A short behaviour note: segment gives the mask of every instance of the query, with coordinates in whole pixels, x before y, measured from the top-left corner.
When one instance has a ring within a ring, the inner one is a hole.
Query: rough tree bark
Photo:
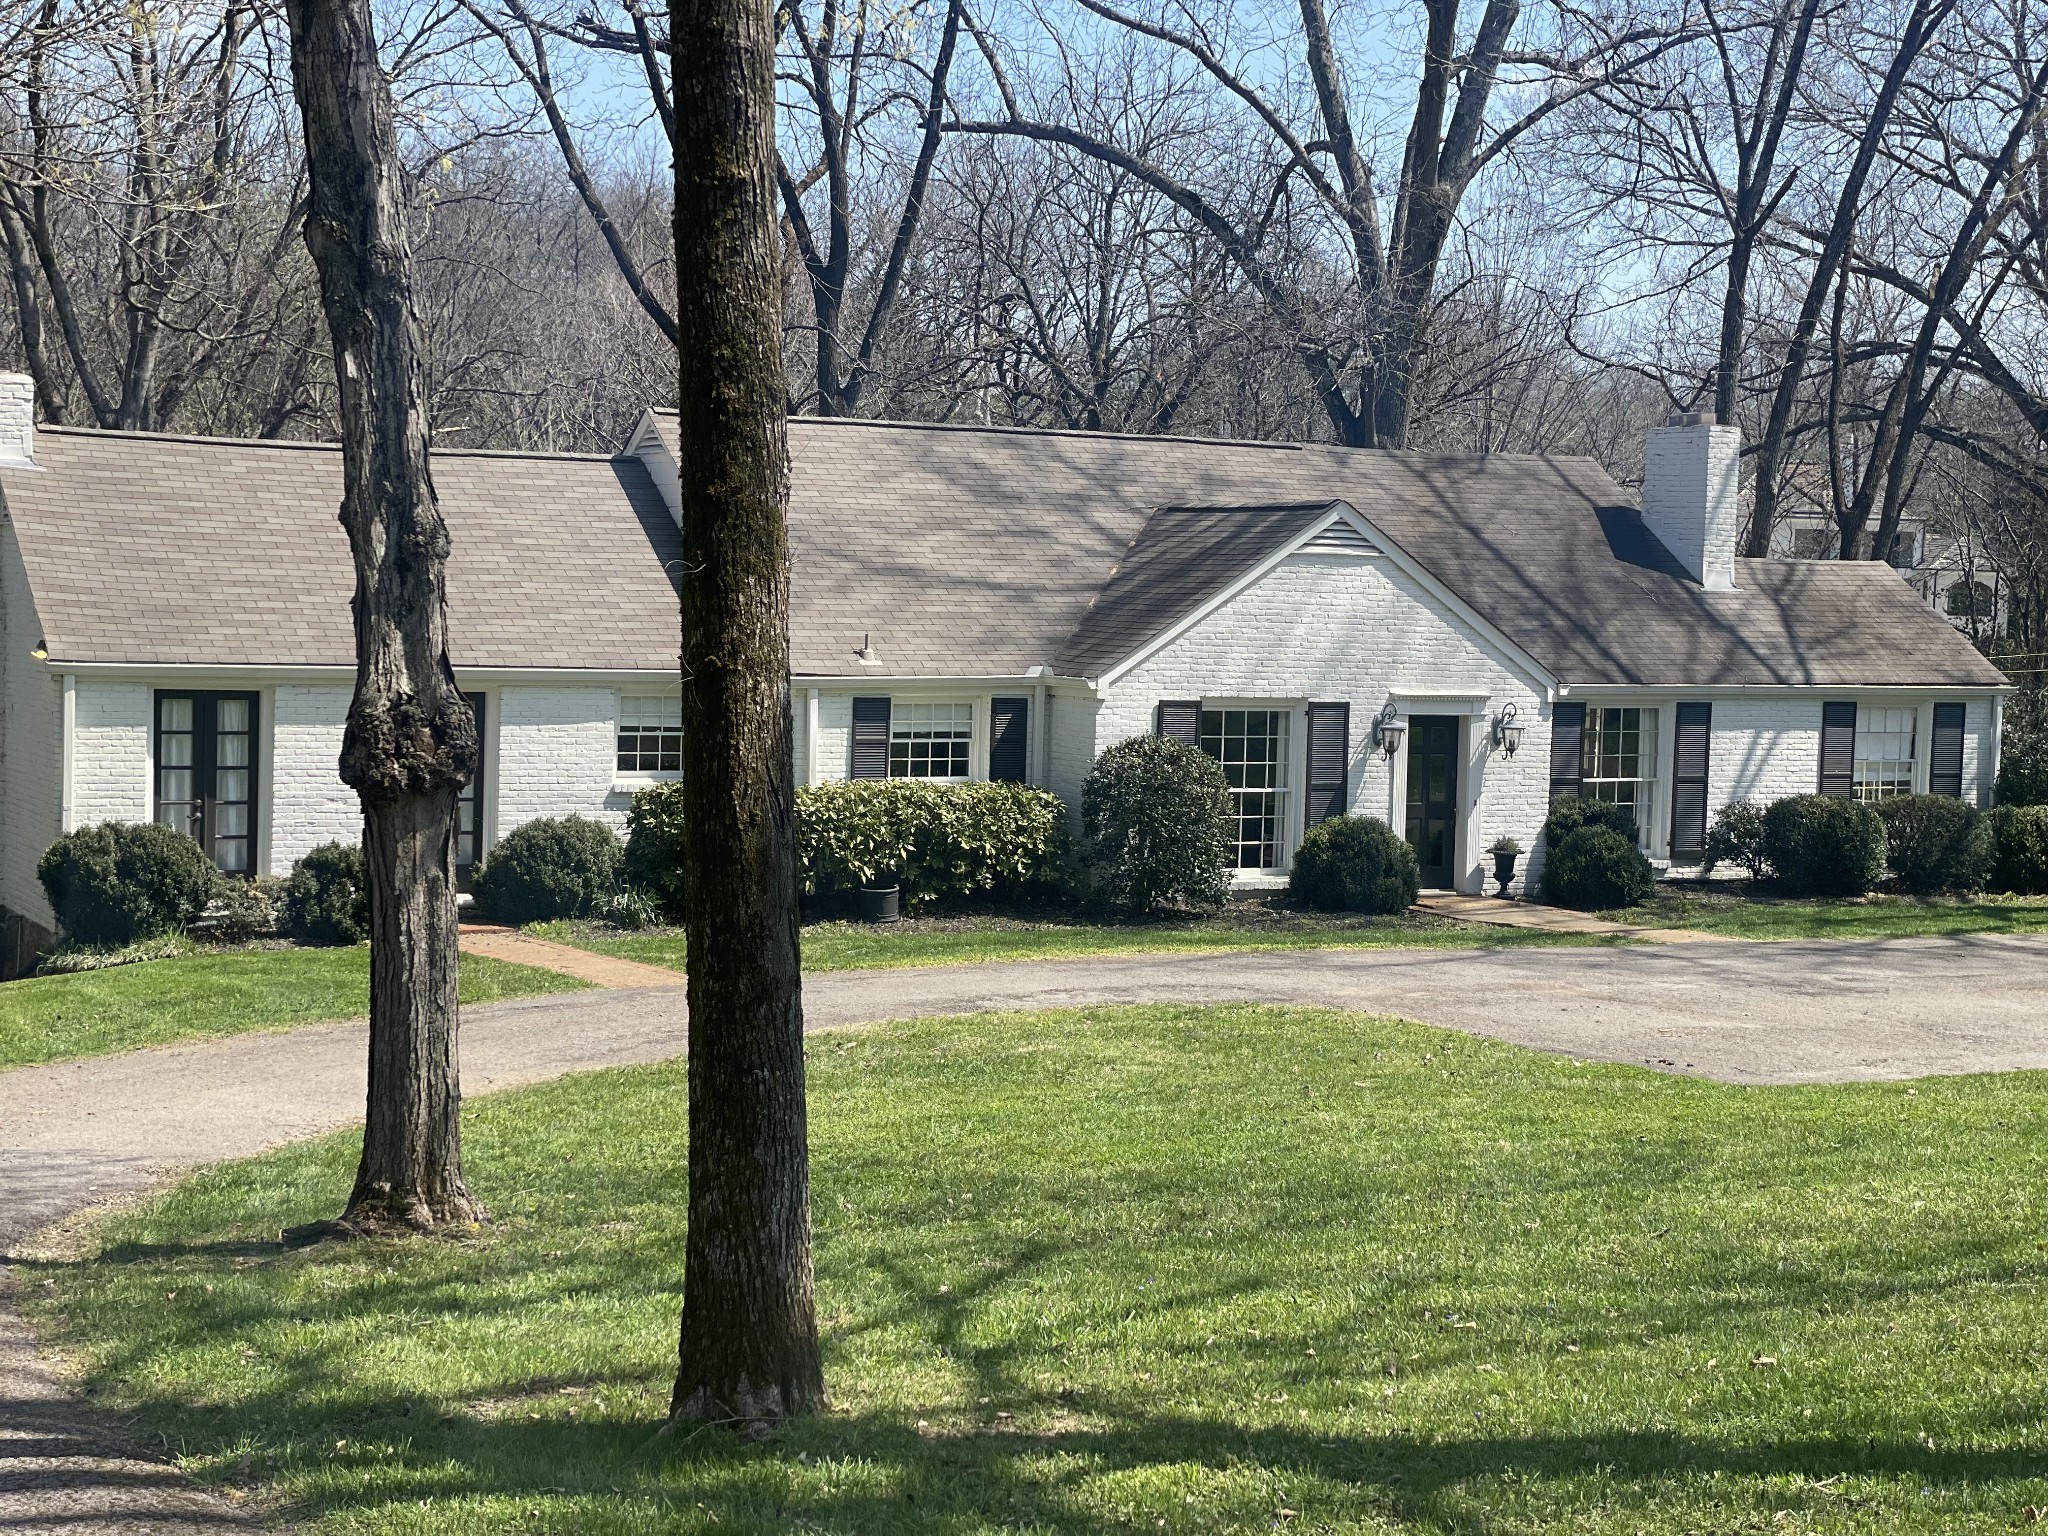
[[[683,535],[681,589],[689,1046],[689,1209],[685,1285],[671,1422],[733,1422],[757,1431],[825,1403],[813,1299],[788,680],[787,476],[774,173],[773,20],[769,0],[671,0],[676,167],[675,224]]]
[[[319,275],[339,389],[344,489],[340,518],[350,540],[358,580],[353,605],[358,668],[339,769],[362,803],[372,950],[369,1091],[362,1161],[339,1233],[431,1229],[476,1223],[483,1215],[465,1187],[460,1164],[455,869],[456,794],[476,766],[474,715],[459,694],[448,657],[444,571],[449,545],[429,469],[424,379],[391,98],[378,58],[370,0],[287,0],[295,90],[303,121],[310,190],[305,236]]]

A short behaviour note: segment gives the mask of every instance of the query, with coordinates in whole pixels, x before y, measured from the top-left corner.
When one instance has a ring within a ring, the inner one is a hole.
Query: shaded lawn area
[[[1751,939],[1869,938],[2048,932],[2048,898],[1992,895],[1954,899],[1878,895],[1858,900],[1798,899],[1713,893],[1698,894],[1661,892],[1640,906],[1600,913],[1611,920],[1654,927],[1682,927]]]
[[[803,965],[808,972],[980,963],[991,961],[1129,953],[1191,953],[1319,948],[1488,947],[1614,942],[1597,936],[1561,935],[1488,926],[1414,913],[1382,917],[1304,912],[1257,903],[1235,903],[1217,916],[1122,923],[1096,921],[1061,915],[1033,918],[986,916],[911,918],[889,926],[840,921],[807,923],[802,931]],[[592,951],[676,969],[685,967],[685,939],[680,927],[630,931],[595,922],[552,922],[530,927],[536,935]]]
[[[260,948],[148,961],[97,971],[32,978],[0,985],[0,1068],[63,1060],[179,1040],[366,1015],[368,1007],[369,949],[363,945],[345,948]],[[465,954],[459,972],[461,1001],[470,1005],[521,996],[583,989],[586,984],[550,971]]]
[[[833,1411],[753,1447],[715,1431],[656,1441],[669,1387],[682,1252],[686,1096],[682,1064],[581,1076],[467,1105],[465,1167],[497,1219],[484,1239],[277,1251],[277,1229],[334,1210],[355,1168],[353,1138],[337,1137],[216,1170],[105,1226],[99,1258],[22,1268],[23,1289],[45,1324],[85,1359],[89,1384],[208,1479],[248,1488],[324,1533],[1058,1533],[1159,1531],[1703,1533],[2009,1531],[2048,1501],[2044,1079],[2029,1074],[1845,1087],[1738,1088],[1559,1058],[1423,1027],[1326,1011],[1161,1006],[922,1022],[816,1035],[810,1042],[818,1294]]]

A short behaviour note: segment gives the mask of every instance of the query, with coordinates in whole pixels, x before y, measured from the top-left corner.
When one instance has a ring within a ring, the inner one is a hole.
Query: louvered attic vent
[[[1304,544],[1301,552],[1313,554],[1380,554],[1380,550],[1369,538],[1349,522],[1340,520],[1331,524]]]

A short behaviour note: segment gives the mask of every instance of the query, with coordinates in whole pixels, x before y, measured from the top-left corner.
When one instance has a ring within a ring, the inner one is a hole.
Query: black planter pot
[[[884,888],[861,888],[857,898],[859,916],[863,921],[880,924],[894,923],[900,919],[900,886],[892,886]]]
[[[1497,895],[1502,898],[1507,898],[1510,884],[1514,877],[1516,865],[1519,855],[1515,853],[1497,853],[1493,855],[1494,861],[1494,876],[1499,884]]]

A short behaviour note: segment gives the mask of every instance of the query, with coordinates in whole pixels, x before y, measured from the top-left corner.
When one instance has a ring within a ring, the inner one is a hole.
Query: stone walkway
[[[686,981],[683,972],[618,957],[609,956],[544,939],[509,927],[463,924],[459,938],[462,952],[550,970],[582,980],[602,989],[655,989],[683,987]]]
[[[1420,897],[1410,910],[1475,923],[1548,932],[1635,938],[1656,943],[1711,943],[1734,942],[1723,935],[1692,930],[1622,924],[1570,909],[1496,897],[1446,894],[1433,894]]]
[[[1746,1084],[1847,1081],[2048,1067],[2048,939],[2010,936],[1873,942],[1807,941],[1553,948],[1338,950],[1106,957],[816,975],[805,979],[806,1026],[824,1028],[909,1016],[1141,1003],[1275,1002],[1392,1014],[1551,1051]],[[50,1223],[195,1167],[360,1122],[365,1089],[365,1026],[359,1021],[193,1043],[0,1073],[0,1257]],[[63,1532],[73,1536],[224,1536],[250,1528],[230,1503],[206,1497],[124,1440],[119,1426],[69,1397],[10,1309],[0,1303],[0,1533]],[[663,987],[559,994],[465,1009],[462,1040],[464,1087],[471,1097],[576,1071],[674,1058],[687,1048],[687,1025],[676,973],[662,972]]]

